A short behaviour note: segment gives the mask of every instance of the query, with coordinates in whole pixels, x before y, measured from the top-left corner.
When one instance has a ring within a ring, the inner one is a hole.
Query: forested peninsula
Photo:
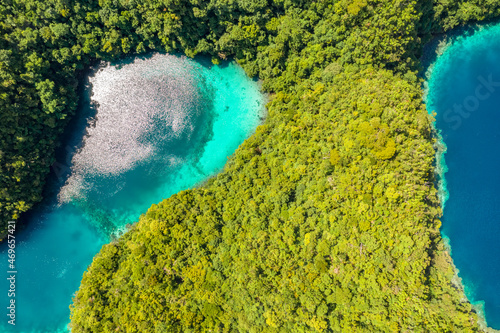
[[[421,81],[418,77],[422,47],[434,35],[465,24],[500,17],[500,3],[486,0],[459,1],[341,0],[302,1],[298,0],[99,0],[5,0],[0,3],[0,232],[5,235],[7,223],[39,203],[61,134],[77,107],[78,73],[97,60],[116,60],[123,56],[154,51],[211,56],[214,64],[234,58],[250,76],[257,76],[270,96],[267,119],[230,159],[222,172],[200,187],[182,192],[153,206],[124,236],[103,247],[85,274],[72,306],[71,327],[73,333],[87,332],[481,332],[477,316],[458,285],[454,284],[455,272],[439,232],[441,209],[435,185],[433,123],[422,101]]]

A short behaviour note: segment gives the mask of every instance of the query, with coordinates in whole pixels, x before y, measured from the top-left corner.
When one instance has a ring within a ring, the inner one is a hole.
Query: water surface
[[[441,189],[444,211],[442,232],[449,241],[452,251],[452,257],[464,285],[467,296],[485,316],[489,326],[500,330],[500,138],[500,25],[483,28],[470,35],[455,38],[452,44],[447,46],[429,70],[427,104],[428,110],[437,112],[436,125],[447,148],[446,153],[438,166],[445,180]]]
[[[233,152],[254,130],[262,119],[265,100],[256,82],[247,77],[241,68],[231,63],[226,63],[223,67],[203,65],[199,62],[182,57],[156,54],[142,58],[126,59],[118,64],[98,66],[87,79],[82,93],[80,110],[72,123],[53,170],[53,179],[48,186],[46,200],[29,215],[26,230],[16,232],[16,327],[7,324],[8,288],[6,276],[0,284],[4,312],[0,327],[0,332],[65,332],[69,319],[69,307],[73,294],[78,288],[83,273],[103,244],[110,242],[110,235],[120,234],[153,204],[181,190],[195,186],[220,170]],[[7,275],[7,244],[1,244],[0,269]]]

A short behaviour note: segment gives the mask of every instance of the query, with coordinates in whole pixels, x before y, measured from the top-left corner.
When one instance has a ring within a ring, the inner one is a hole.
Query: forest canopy
[[[10,0],[0,3],[0,233],[5,233],[7,220],[17,219],[39,201],[62,131],[77,107],[78,73],[96,60],[114,60],[125,55],[157,51],[211,56],[214,63],[234,58],[250,76],[258,76],[272,97],[268,105],[268,119],[237,150],[222,172],[202,187],[183,191],[153,206],[130,231],[117,240],[103,247],[84,276],[71,309],[72,332],[479,332],[478,319],[459,286],[452,283],[455,272],[439,233],[441,209],[434,184],[432,121],[423,104],[419,77],[421,46],[435,34],[469,22],[500,16],[500,3],[483,0],[459,1],[303,0],[172,0],[156,1],[114,0],[86,1],[52,0]]]

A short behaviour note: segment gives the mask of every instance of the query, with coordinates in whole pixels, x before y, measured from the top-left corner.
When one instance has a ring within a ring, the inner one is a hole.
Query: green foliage
[[[477,331],[476,317],[449,280],[449,263],[439,267],[433,264],[435,255],[444,256],[443,251],[429,252],[439,241],[439,223],[435,218],[440,212],[435,189],[427,184],[433,176],[433,150],[430,138],[430,123],[420,101],[420,89],[393,75],[390,71],[368,69],[354,73],[347,68],[348,73],[338,75],[319,92],[315,79],[305,80],[288,93],[278,92],[268,106],[270,117],[237,151],[222,173],[210,180],[205,187],[182,192],[152,207],[135,227],[115,243],[105,246],[84,277],[72,309],[73,332],[152,331],[167,323],[171,332],[315,332],[324,332]],[[398,144],[398,153],[388,159],[374,156],[373,150],[390,142],[380,137],[389,137]],[[88,299],[100,299],[102,303],[96,304]],[[430,283],[431,278],[442,282]],[[100,318],[89,323],[89,318]]]
[[[250,75],[258,75],[271,97],[267,120],[241,145],[222,172],[200,188],[181,192],[151,208],[127,234],[103,248],[84,275],[72,307],[71,332],[478,332],[477,317],[452,280],[454,272],[439,235],[441,209],[432,183],[434,154],[430,124],[415,75],[422,43],[432,31],[450,28],[467,21],[497,15],[497,5],[490,1],[383,1],[379,0],[339,1],[264,0],[112,1],[21,0],[0,4],[0,217],[4,231],[7,219],[16,219],[41,198],[41,192],[60,134],[77,103],[75,75],[95,59],[112,60],[127,53],[155,51],[210,55],[214,64],[233,56]]]
[[[434,27],[434,31],[446,31],[469,22],[477,22],[489,19],[497,18],[500,14],[500,3],[496,1],[482,0],[453,1],[443,0],[434,0],[433,15],[436,23]]]
[[[330,163],[334,166],[338,165],[340,161],[340,155],[337,149],[332,149],[330,153]]]

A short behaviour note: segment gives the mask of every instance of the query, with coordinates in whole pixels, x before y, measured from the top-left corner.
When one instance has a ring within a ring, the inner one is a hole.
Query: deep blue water
[[[53,171],[52,179],[47,187],[47,198],[27,218],[27,228],[16,233],[16,327],[7,324],[8,289],[7,276],[7,247],[5,243],[0,245],[0,269],[4,276],[0,281],[1,307],[0,333],[14,332],[66,332],[69,321],[69,307],[74,293],[78,288],[82,275],[103,244],[109,242],[112,235],[118,235],[125,230],[127,224],[135,222],[151,205],[183,189],[192,188],[220,170],[233,152],[255,129],[263,117],[265,99],[260,92],[258,84],[246,76],[243,70],[234,64],[207,67],[196,61],[176,56],[155,54],[144,58],[128,59],[113,65],[105,64],[93,70],[82,91],[80,110],[70,126]]]
[[[484,28],[470,35],[455,38],[453,42],[445,48],[428,72],[428,94],[426,98],[428,111],[436,111],[436,128],[440,131],[447,150],[439,166],[441,170],[447,171],[444,175],[445,183],[442,191],[445,202],[442,232],[449,241],[452,251],[452,258],[462,280],[469,300],[484,313],[488,326],[500,330],[500,75],[500,25]]]

